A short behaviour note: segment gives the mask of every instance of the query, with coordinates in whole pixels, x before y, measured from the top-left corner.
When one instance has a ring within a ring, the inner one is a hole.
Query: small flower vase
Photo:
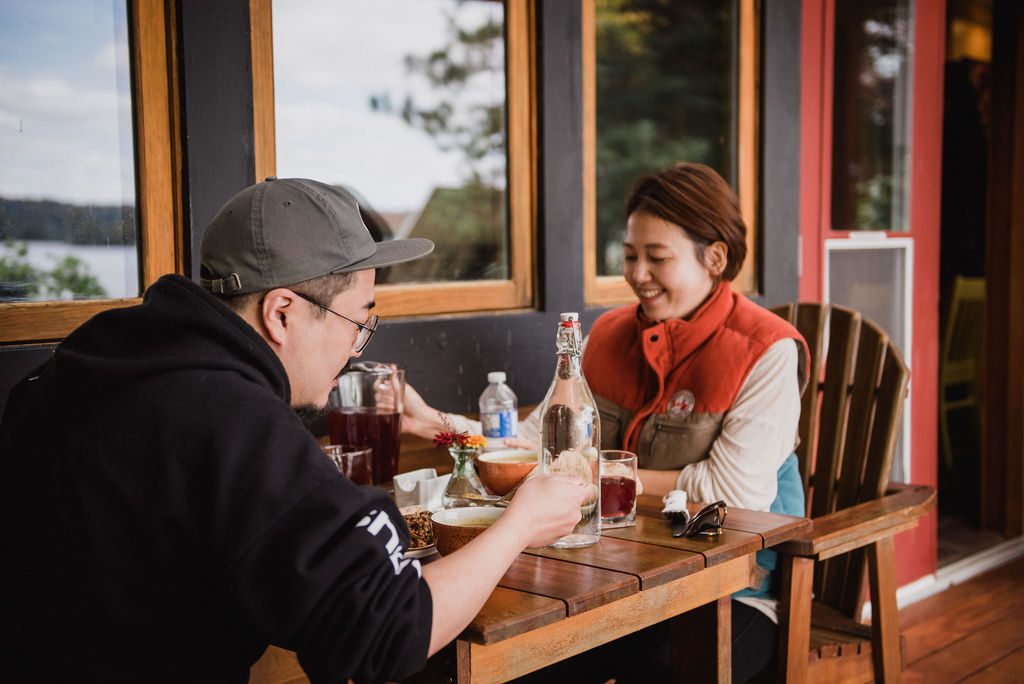
[[[455,465],[442,497],[443,508],[455,508],[473,506],[486,505],[492,497],[488,495],[475,470],[474,459],[480,449],[473,447],[454,447],[449,447],[449,452],[455,461]]]

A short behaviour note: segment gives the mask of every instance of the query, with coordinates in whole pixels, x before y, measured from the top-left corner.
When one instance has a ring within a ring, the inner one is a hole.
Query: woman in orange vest
[[[646,492],[662,495],[673,489],[685,490],[690,500],[708,502],[723,500],[731,507],[804,515],[803,493],[795,456],[801,392],[806,382],[807,348],[795,327],[730,288],[746,257],[746,230],[734,192],[716,172],[702,164],[678,163],[668,169],[639,178],[626,204],[627,223],[624,244],[624,275],[639,301],[607,311],[594,324],[583,348],[583,371],[599,405],[602,448],[637,452],[641,483]],[[775,567],[773,552],[761,552],[757,562],[763,569],[757,586],[737,595],[733,610],[734,681],[744,681],[771,663],[775,650],[777,616],[767,573]],[[435,415],[413,390],[406,397],[406,417],[428,421]],[[520,438],[537,444],[537,411],[520,425]],[[479,431],[479,426],[458,415],[448,417],[457,430]]]
[[[593,325],[583,357],[583,371],[598,400],[602,421],[602,446],[637,452],[645,492],[659,494],[682,488],[695,501],[725,500],[731,506],[767,511],[777,496],[776,475],[796,445],[802,385],[806,382],[806,351],[803,339],[792,325],[731,290],[730,283],[740,270],[746,254],[746,230],[733,192],[718,174],[704,165],[682,163],[639,179],[627,202],[624,276],[640,301],[605,312]]]
[[[746,256],[746,229],[733,191],[714,170],[699,164],[681,163],[638,180],[626,204],[627,225],[624,246],[624,276],[640,301],[605,312],[593,325],[583,356],[583,371],[596,397],[601,415],[601,436],[603,448],[623,448],[638,453],[641,482],[648,493],[663,494],[673,489],[683,489],[692,501],[724,501],[731,506],[803,516],[804,498],[794,450],[797,442],[801,392],[806,383],[807,348],[798,331],[783,319],[756,305],[730,287]],[[759,582],[737,595],[733,605],[733,679],[739,683],[770,667],[775,655],[777,613],[769,576],[777,560],[771,551],[758,554]]]

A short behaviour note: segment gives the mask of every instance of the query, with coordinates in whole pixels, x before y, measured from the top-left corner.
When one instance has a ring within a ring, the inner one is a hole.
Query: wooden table
[[[756,552],[810,531],[811,520],[730,508],[723,534],[711,541],[671,537],[669,525],[660,517],[661,500],[641,495],[636,527],[605,530],[597,545],[579,550],[529,549],[515,561],[474,620],[452,645],[435,655],[415,681],[503,682],[539,669],[671,618],[672,658],[689,680],[729,682],[731,673],[731,594],[749,585]],[[430,466],[447,473],[452,467],[447,453],[429,448],[427,441],[404,436],[399,472]],[[263,666],[277,666],[283,652],[268,653]],[[273,681],[298,681],[276,676]]]
[[[636,527],[606,530],[597,545],[577,550],[530,549],[518,557],[475,619],[451,647],[433,657],[422,680],[444,679],[446,674],[459,682],[504,682],[671,618],[673,660],[684,670],[687,680],[729,682],[731,673],[731,594],[749,585],[756,551],[782,542],[810,529],[810,520],[730,508],[724,533],[713,541],[673,538],[665,521],[657,513],[662,504],[651,497],[643,497]]]

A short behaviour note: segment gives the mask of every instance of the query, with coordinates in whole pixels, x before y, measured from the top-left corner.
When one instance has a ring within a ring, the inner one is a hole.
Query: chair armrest
[[[812,557],[821,560],[853,550],[916,526],[920,517],[933,510],[936,500],[935,488],[918,485],[892,485],[884,497],[813,519],[813,529],[808,534],[792,539],[776,548],[783,553],[797,556]]]

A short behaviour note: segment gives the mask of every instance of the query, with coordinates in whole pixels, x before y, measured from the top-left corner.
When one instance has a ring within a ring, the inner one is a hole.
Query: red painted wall
[[[912,90],[912,119],[910,231],[889,233],[893,236],[914,238],[913,291],[913,343],[908,363],[911,369],[911,480],[917,484],[937,485],[937,408],[939,333],[939,274],[942,113],[942,95],[945,41],[945,0],[916,0],[914,10],[914,58]],[[803,0],[801,131],[801,195],[800,212],[802,247],[801,300],[821,300],[824,294],[823,268],[824,239],[846,237],[848,233],[830,230],[831,200],[832,84],[834,0]],[[901,586],[936,570],[937,530],[935,513],[921,520],[918,528],[896,537],[897,583]]]

